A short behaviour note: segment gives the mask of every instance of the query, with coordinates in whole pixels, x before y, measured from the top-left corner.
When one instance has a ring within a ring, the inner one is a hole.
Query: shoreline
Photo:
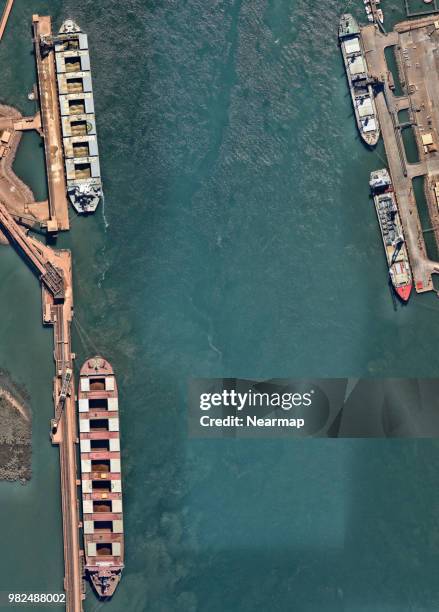
[[[11,213],[17,216],[26,216],[33,219],[35,223],[39,223],[47,221],[48,217],[48,205],[47,201],[40,202],[36,201],[34,194],[30,187],[14,172],[13,166],[22,137],[22,132],[16,129],[14,125],[16,121],[23,119],[22,113],[14,107],[4,104],[0,104],[0,134],[4,129],[10,132],[10,139],[5,154],[0,160],[0,198],[4,201]],[[9,244],[8,240],[0,230],[0,244]]]
[[[0,481],[15,482],[19,481],[23,484],[31,479],[32,435],[32,417],[30,407],[30,399],[26,390],[15,383],[8,372],[0,369],[0,416],[1,420],[0,439]]]
[[[30,187],[21,179],[16,175],[13,169],[13,164],[15,160],[22,137],[22,132],[14,130],[11,137],[12,143],[10,146],[10,151],[0,162],[0,170],[3,170],[5,178],[17,188],[23,196],[27,205],[37,203]],[[0,118],[10,118],[14,120],[18,120],[23,118],[23,116],[18,109],[8,105],[0,104]]]

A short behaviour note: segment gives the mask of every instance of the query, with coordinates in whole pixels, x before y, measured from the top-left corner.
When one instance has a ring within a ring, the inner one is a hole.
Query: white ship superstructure
[[[379,139],[380,131],[374,97],[374,93],[368,73],[366,58],[360,34],[360,30],[357,22],[351,14],[343,14],[340,20],[339,29],[339,38],[355,115],[357,126],[361,136],[366,143],[372,147],[376,145]]]

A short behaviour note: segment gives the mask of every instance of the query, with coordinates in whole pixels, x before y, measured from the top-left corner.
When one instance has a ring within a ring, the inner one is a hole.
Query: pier
[[[437,77],[431,79],[426,75],[436,74],[435,55],[434,49],[439,47],[439,37],[433,40],[424,31],[425,27],[436,31],[434,20],[430,18],[400,24],[389,34],[380,33],[374,25],[364,26],[361,31],[369,72],[380,84],[376,89],[376,105],[390,172],[396,195],[416,291],[419,293],[434,290],[432,275],[439,273],[439,263],[428,256],[412,181],[417,177],[426,177],[427,185],[436,174],[439,182],[439,155],[433,146],[425,146],[423,142],[433,143],[438,142],[436,137],[439,126],[439,113],[435,111],[434,96],[439,95],[439,82]],[[398,98],[391,92],[389,81],[389,71],[385,57],[385,49],[389,47],[402,50],[398,63],[401,67],[400,76],[404,82],[406,91],[404,96]],[[410,117],[410,124],[414,130],[419,152],[419,162],[408,163],[397,113],[402,110],[408,110]],[[439,225],[436,221],[439,217],[439,208],[435,202],[436,215],[427,189],[426,195],[433,227]],[[407,48],[411,45],[414,49],[414,55],[409,57]],[[415,43],[413,33],[416,29],[418,33]],[[423,139],[424,134],[428,134],[428,140]]]
[[[64,558],[64,586],[67,612],[82,612],[85,597],[84,556],[80,541],[80,518],[78,488],[81,482],[78,478],[77,463],[78,428],[74,376],[74,355],[71,342],[71,326],[73,319],[72,259],[70,251],[52,249],[29,235],[22,227],[43,230],[53,235],[60,231],[69,229],[69,213],[61,122],[54,48],[47,40],[53,40],[51,18],[46,16],[33,15],[32,21],[37,75],[39,111],[33,116],[22,116],[17,109],[0,104],[0,239],[7,240],[37,277],[41,285],[43,325],[53,327],[53,356],[55,367],[53,382],[54,414],[50,424],[50,437],[53,445],[59,446]],[[43,137],[49,198],[47,202],[36,202],[32,190],[13,172],[13,162],[23,133],[31,130],[37,131]],[[0,22],[0,36],[1,40],[14,0],[8,0]]]
[[[2,40],[7,24],[12,8],[13,8],[14,0],[7,0],[4,9],[0,22],[0,41]]]
[[[378,5],[380,4],[380,0],[369,0],[368,5],[370,8],[373,21],[380,29],[383,33],[385,33],[385,29],[381,19],[382,15],[382,11]]]
[[[53,326],[54,342],[54,359],[56,366],[53,388],[55,411],[51,427],[52,442],[59,446],[65,570],[64,586],[66,593],[66,611],[71,612],[81,612],[84,597],[82,560],[83,554],[79,540],[79,528],[78,485],[76,459],[78,437],[77,430],[73,369],[74,354],[71,347],[71,325],[73,317],[73,300],[71,255],[69,251],[55,251],[27,235],[23,229],[19,227],[5,205],[0,201],[0,227],[11,243],[39,278],[42,286],[42,302],[43,324]]]
[[[34,36],[34,45],[38,79],[39,96],[42,126],[43,126],[49,198],[50,221],[48,225],[48,231],[55,233],[59,230],[69,230],[68,202],[66,192],[66,183],[60,113],[58,99],[54,52],[54,49],[46,49],[43,54],[40,43],[42,37],[50,37],[52,33],[51,17],[34,15],[32,19]]]
[[[23,117],[13,123],[13,129],[16,131],[22,131],[20,132],[36,130],[42,137],[43,135],[41,118],[41,114],[38,112],[35,116],[31,117]]]

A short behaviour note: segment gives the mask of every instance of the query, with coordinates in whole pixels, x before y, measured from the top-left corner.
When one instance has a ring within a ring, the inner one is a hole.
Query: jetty
[[[383,23],[383,12],[380,6],[381,0],[368,0],[367,5],[365,2],[365,6],[370,8],[370,13],[372,20],[380,29],[384,33],[386,32]]]
[[[0,238],[4,237],[31,269],[41,284],[42,306],[42,324],[53,329],[53,356],[55,367],[53,382],[54,413],[50,425],[50,437],[53,444],[59,446],[64,555],[64,584],[67,612],[82,612],[85,597],[84,558],[80,537],[81,524],[79,511],[78,488],[81,482],[78,478],[77,462],[78,430],[74,374],[75,355],[72,349],[71,328],[74,316],[73,305],[72,257],[70,251],[50,248],[29,234],[29,230],[37,228],[53,238],[60,232],[70,228],[59,91],[54,43],[50,16],[33,15],[32,21],[37,78],[37,86],[30,98],[38,101],[39,108],[32,116],[24,116],[16,109],[0,104]],[[44,142],[48,195],[48,202],[37,202],[28,186],[15,175],[12,167],[22,134],[31,130],[40,134]],[[78,144],[87,143],[94,152],[95,134],[86,133],[77,141],[69,142],[77,154]],[[0,36],[1,40],[14,0],[8,0],[0,22]],[[95,118],[91,110],[85,117],[93,127],[90,117]],[[81,39],[83,53],[86,36]],[[84,70],[88,63],[84,59]],[[71,86],[78,87],[75,81]]]
[[[9,17],[13,7],[14,1],[15,0],[7,0],[2,15],[0,22],[0,41],[2,40],[7,24]]]
[[[395,26],[393,31],[385,34],[372,25],[361,27],[361,34],[365,50],[369,74],[377,83],[375,100],[390,172],[396,195],[407,246],[416,292],[421,293],[434,290],[433,275],[439,273],[439,261],[428,255],[419,213],[419,204],[415,197],[413,179],[424,176],[425,184],[425,194],[432,225],[438,227],[435,233],[436,241],[439,246],[439,113],[435,102],[439,95],[439,64],[437,58],[439,51],[439,21],[432,17],[417,20],[403,22]],[[385,56],[386,48],[393,48],[399,68],[399,78],[404,89],[404,96],[396,97],[392,89],[391,74]],[[408,161],[402,136],[402,130],[408,127],[414,130],[420,160],[413,164]],[[400,123],[398,113],[406,109],[411,120]]]
[[[59,446],[64,553],[64,587],[66,594],[66,611],[71,612],[82,612],[85,595],[83,552],[80,541],[80,523],[78,492],[79,481],[76,461],[78,440],[74,374],[74,356],[71,340],[71,327],[73,319],[73,299],[72,260],[70,251],[53,249],[30,236],[22,226],[33,228],[38,225],[50,235],[69,228],[69,221],[63,149],[54,54],[53,50],[42,51],[40,44],[41,37],[52,35],[51,18],[34,15],[32,20],[38,81],[38,94],[39,110],[32,116],[25,117],[12,107],[0,106],[0,232],[32,270],[41,284],[42,304],[42,323],[53,328],[53,356],[55,364],[53,384],[54,415],[50,425],[50,436],[53,444]],[[43,137],[44,142],[49,202],[36,202],[30,189],[14,173],[12,167],[22,134],[33,129]],[[8,1],[1,23],[2,34],[13,3]]]
[[[50,220],[47,227],[49,232],[55,233],[59,230],[64,231],[69,229],[68,201],[66,191],[66,183],[60,111],[58,101],[57,82],[54,53],[54,49],[46,49],[42,53],[41,37],[52,37],[52,28],[50,16],[33,15],[32,21],[34,36],[34,45],[38,79],[39,99],[44,140],[49,198]]]
[[[71,347],[71,325],[73,317],[73,297],[71,253],[65,249],[55,251],[31,237],[17,224],[4,203],[0,201],[0,227],[12,245],[27,263],[39,279],[42,287],[42,316],[44,325],[52,325],[53,331],[54,357],[56,368],[53,384],[53,393],[55,409],[51,427],[52,442],[59,446],[65,570],[64,587],[66,594],[66,611],[71,612],[81,612],[85,593],[82,568],[83,552],[80,546],[79,535],[78,485],[76,459],[78,439],[73,370],[74,354]]]

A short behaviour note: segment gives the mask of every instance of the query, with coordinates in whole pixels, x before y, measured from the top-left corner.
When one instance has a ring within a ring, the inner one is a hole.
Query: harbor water
[[[439,608],[439,442],[432,440],[209,440],[189,440],[186,430],[186,392],[190,377],[311,377],[350,376],[435,377],[439,370],[439,301],[435,295],[414,296],[407,306],[394,309],[374,207],[368,191],[369,172],[386,164],[382,144],[372,153],[359,141],[337,41],[338,16],[347,8],[344,1],[275,0],[169,1],[17,0],[0,51],[0,102],[13,104],[28,115],[35,107],[26,97],[35,82],[31,27],[32,13],[51,14],[57,26],[67,17],[76,19],[89,35],[105,201],[94,217],[79,218],[72,212],[72,231],[58,239],[58,246],[73,249],[76,324],[72,332],[78,367],[89,354],[104,353],[117,372],[120,391],[126,570],[112,602],[101,603],[88,591],[85,612],[252,612],[256,610],[311,612],[431,612]],[[58,452],[49,442],[49,421],[52,415],[52,333],[41,325],[40,285],[10,247],[0,247],[0,366],[29,391],[33,415],[33,478],[29,485],[0,483],[0,591],[61,592],[63,575]],[[36,135],[25,136],[14,166],[42,200],[46,197],[42,144]],[[404,17],[403,0],[382,0],[387,26]],[[366,20],[362,1],[349,6],[359,19]]]

